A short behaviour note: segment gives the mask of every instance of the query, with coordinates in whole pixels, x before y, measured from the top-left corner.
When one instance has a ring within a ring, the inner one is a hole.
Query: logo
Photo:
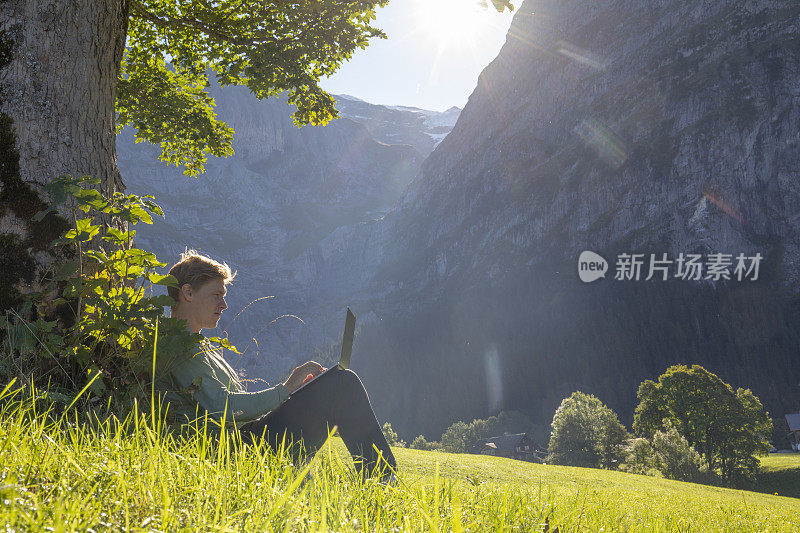
[[[718,282],[727,281],[759,280],[760,263],[765,258],[759,251],[753,255],[725,253],[710,253],[705,255],[680,252],[676,258],[670,258],[668,254],[621,253],[617,255],[614,280],[619,281],[634,281],[655,279],[665,281],[672,279]],[[578,273],[582,282],[589,283],[604,277],[609,267],[607,261],[597,253],[590,251],[584,251],[579,255]]]
[[[603,257],[596,253],[591,251],[584,251],[579,255],[578,268],[578,274],[581,280],[586,283],[592,282],[600,278],[604,278],[608,268],[608,263]]]

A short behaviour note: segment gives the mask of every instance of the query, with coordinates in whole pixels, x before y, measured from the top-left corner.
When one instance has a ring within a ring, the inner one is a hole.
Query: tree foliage
[[[644,438],[630,439],[628,444],[625,448],[626,458],[620,469],[632,473],[655,475],[659,474],[670,479],[693,482],[705,482],[709,479],[708,465],[696,450],[690,446],[688,442],[671,423],[669,419],[663,421],[664,430],[656,431],[650,441]]]
[[[724,480],[730,482],[750,477],[757,471],[759,463],[755,455],[766,453],[770,448],[768,440],[772,430],[772,422],[760,401],[748,388],[734,390],[717,376],[698,365],[691,366],[677,365],[668,368],[659,378],[658,382],[647,380],[640,385],[638,395],[640,402],[635,411],[633,428],[636,434],[650,438],[658,431],[665,429],[665,420],[669,421],[694,449],[702,455],[712,471],[718,471]]]
[[[386,36],[372,25],[376,7],[385,5],[388,0],[303,0],[294,3],[266,2],[262,0],[131,0],[127,47],[122,63],[118,83],[118,128],[131,123],[137,128],[137,140],[145,140],[162,145],[161,159],[175,165],[185,165],[187,174],[195,175],[201,172],[207,155],[226,156],[231,154],[232,129],[215,117],[213,99],[207,94],[210,73],[221,86],[239,84],[247,86],[259,99],[289,92],[288,102],[297,107],[294,118],[296,125],[323,124],[337,116],[333,98],[320,87],[319,79],[335,72],[357,49],[366,47],[370,38]]]
[[[435,441],[428,441],[424,435],[419,435],[415,437],[410,445],[410,448],[415,449],[430,451],[440,449],[440,444]]]
[[[386,421],[382,427],[382,431],[387,441],[390,446],[406,447],[406,442],[399,438],[398,434],[393,429],[390,422]]]
[[[385,38],[385,33],[372,26],[377,7],[385,6],[389,0],[302,0],[293,3],[267,2],[258,0],[130,0],[127,47],[121,66],[117,89],[118,130],[129,123],[137,129],[136,139],[162,145],[161,160],[184,167],[187,176],[202,173],[207,153],[218,157],[231,155],[232,128],[215,117],[213,100],[207,92],[210,73],[221,86],[245,85],[260,99],[288,92],[288,103],[295,105],[294,121],[296,125],[321,125],[338,116],[332,97],[319,86],[320,79],[332,74],[359,49],[366,48],[370,38]],[[514,8],[508,0],[490,0],[497,11]]]
[[[470,424],[461,421],[457,421],[447,428],[442,435],[440,441],[443,449],[448,452],[453,453],[467,453],[474,445],[477,437]]]
[[[552,430],[548,448],[547,461],[556,464],[591,467],[616,468],[623,456],[623,444],[628,437],[627,431],[618,419],[616,413],[607,407],[595,396],[576,391],[563,401],[556,411],[552,423]]]

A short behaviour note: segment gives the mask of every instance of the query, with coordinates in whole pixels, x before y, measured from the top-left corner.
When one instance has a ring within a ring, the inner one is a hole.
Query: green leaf
[[[102,238],[105,240],[113,242],[116,244],[121,245],[126,244],[129,240],[133,240],[136,234],[135,230],[126,231],[124,232],[116,228],[107,228],[106,234]]]
[[[152,224],[152,218],[150,214],[143,208],[139,206],[133,206],[131,209],[131,214],[138,220],[136,221],[141,221],[147,224]]]
[[[128,265],[126,269],[124,263],[121,264],[115,265],[115,269],[116,269],[120,277],[132,278],[133,277],[139,277],[145,273],[144,267],[137,265]]]
[[[152,273],[147,276],[151,283],[160,285],[178,287],[178,281],[174,276],[170,275],[163,275]]]
[[[86,256],[94,259],[100,263],[106,263],[109,259],[106,254],[101,251],[97,250],[89,250],[83,253]]]
[[[73,276],[78,270],[80,266],[75,262],[71,261],[66,263],[61,266],[57,275],[56,276],[56,280],[64,280]]]
[[[164,216],[163,210],[162,209],[159,205],[152,201],[144,199],[143,202],[150,210],[150,211],[159,216]],[[147,197],[142,197],[145,198]]]
[[[232,351],[238,354],[241,354],[238,350],[227,338],[215,337],[208,337],[208,341],[218,344],[221,347]]]
[[[49,346],[57,348],[64,346],[64,340],[61,335],[53,334],[48,334],[46,338]]]
[[[168,295],[160,295],[149,299],[149,303],[154,306],[163,307],[170,307],[176,305],[176,301],[172,297]]]
[[[60,176],[60,177],[45,185],[44,188],[50,195],[50,200],[52,205],[55,206],[62,204],[66,201],[68,195],[73,194],[81,189],[78,184],[80,180],[71,178],[68,176]]]
[[[43,332],[48,333],[53,330],[57,323],[57,321],[46,321],[39,319],[37,322],[37,326],[39,330]]]
[[[100,192],[95,189],[90,188],[88,189],[82,189],[74,193],[74,197],[78,200],[78,205],[86,205],[94,207],[105,203],[105,200]]]
[[[54,211],[54,207],[50,207],[42,211],[37,212],[32,218],[35,222],[40,222],[50,213]]]
[[[79,241],[80,242],[85,242],[89,241],[100,232],[100,226],[92,224],[92,218],[84,218],[76,221],[76,228],[70,230],[65,234],[66,238]]]
[[[116,340],[121,347],[126,350],[130,350],[132,346],[133,340],[131,336],[126,332],[117,336]]]

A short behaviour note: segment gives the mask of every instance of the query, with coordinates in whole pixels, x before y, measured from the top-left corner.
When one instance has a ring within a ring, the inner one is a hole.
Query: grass
[[[358,481],[340,439],[331,439],[309,464],[295,467],[287,458],[258,447],[237,451],[201,437],[177,438],[160,431],[157,422],[142,414],[124,420],[77,424],[75,412],[60,416],[37,410],[41,403],[6,390],[0,402],[0,523],[7,524],[7,530],[102,531],[465,531],[580,531],[792,531],[800,509],[800,500],[772,495],[710,487],[610,471],[530,464],[500,458],[396,449],[400,469],[396,486]]]
[[[800,453],[782,453],[780,454],[771,454],[761,459],[761,470],[757,477],[753,490],[772,494],[800,498]]]

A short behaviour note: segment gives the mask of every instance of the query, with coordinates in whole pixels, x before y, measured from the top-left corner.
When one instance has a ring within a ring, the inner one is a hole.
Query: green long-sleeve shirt
[[[165,401],[169,403],[169,417],[184,422],[193,420],[205,409],[211,418],[220,422],[225,411],[226,426],[230,427],[234,424],[238,427],[263,415],[279,406],[289,395],[288,390],[281,384],[259,392],[247,392],[235,371],[223,358],[221,348],[214,348],[207,342],[200,342],[194,353],[178,359],[166,374],[156,381],[156,387],[165,394]]]

